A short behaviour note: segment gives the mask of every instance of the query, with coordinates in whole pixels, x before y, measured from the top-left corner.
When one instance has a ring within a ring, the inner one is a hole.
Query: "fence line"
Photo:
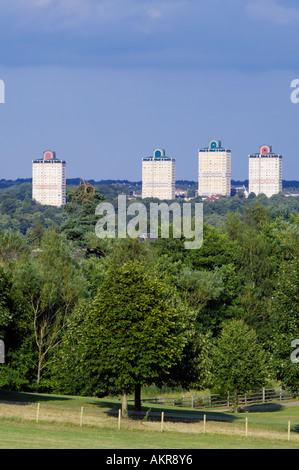
[[[243,415],[213,411],[195,411],[190,414],[182,412],[169,412],[154,410],[139,412],[129,410],[127,419],[122,417],[120,408],[101,410],[94,407],[67,407],[42,403],[14,404],[0,404],[0,418],[13,418],[17,416],[19,419],[35,421],[37,425],[44,423],[68,423],[80,427],[94,426],[101,428],[131,430],[129,429],[149,430],[159,432],[175,431],[184,433],[209,434],[236,435],[247,437],[259,437],[288,440],[299,443],[299,418],[293,418],[291,422],[289,418],[283,419],[279,418],[275,421],[249,414]],[[84,412],[84,424],[83,421],[83,410]]]
[[[232,395],[228,392],[227,395],[212,394],[206,395],[196,395],[175,397],[151,398],[140,400],[144,403],[150,403],[158,405],[169,405],[194,408],[213,408],[230,407],[236,404],[239,406],[245,406],[253,404],[261,404],[277,400],[281,401],[286,400],[290,400],[292,397],[291,391],[285,390],[281,388],[263,388],[262,390],[254,392],[248,392],[244,394]],[[133,401],[132,399],[127,401]]]

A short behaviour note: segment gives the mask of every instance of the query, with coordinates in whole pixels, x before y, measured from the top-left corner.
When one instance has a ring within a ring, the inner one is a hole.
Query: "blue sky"
[[[248,179],[248,154],[257,152],[260,144],[272,145],[273,151],[283,154],[283,179],[299,179],[298,165],[299,143],[299,104],[290,102],[291,81],[299,77],[299,4],[296,0],[0,0],[0,78],[5,82],[5,103],[0,105],[0,178],[12,179],[31,177],[31,160],[42,156],[43,150],[55,150],[57,157],[67,160],[67,178],[80,177],[88,179],[128,179],[134,181],[141,179],[141,158],[152,154],[155,147],[165,148],[167,156],[176,157],[176,179],[197,180],[197,150],[215,138],[232,151],[232,179]]]

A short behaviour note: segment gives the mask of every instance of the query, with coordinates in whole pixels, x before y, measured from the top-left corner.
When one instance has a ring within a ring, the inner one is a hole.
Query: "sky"
[[[142,158],[151,155],[155,148],[164,148],[167,156],[176,158],[176,178],[197,181],[198,149],[207,146],[211,139],[221,140],[222,146],[232,150],[232,180],[248,180],[248,154],[258,152],[260,145],[271,145],[275,153],[283,154],[283,180],[299,179],[298,163],[299,149],[299,104],[291,101],[291,82],[299,77],[299,0],[0,0],[0,79],[5,88],[5,98],[0,105],[0,179],[30,178],[32,174],[32,159],[41,158],[44,150],[54,150],[58,158],[67,160],[67,177],[98,180],[114,179],[140,181]]]

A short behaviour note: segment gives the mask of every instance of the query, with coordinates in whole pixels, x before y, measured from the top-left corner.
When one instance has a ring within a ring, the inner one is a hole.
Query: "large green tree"
[[[266,354],[259,342],[255,331],[247,326],[243,320],[237,320],[233,319],[224,324],[222,331],[217,339],[217,343],[214,350],[214,357],[213,368],[216,387],[222,392],[228,391],[236,396],[247,391],[253,391],[265,385],[268,374],[266,363]]]
[[[280,380],[284,386],[294,391],[294,393],[298,393],[299,389],[299,364],[291,361],[291,355],[292,351],[291,344],[294,340],[299,340],[299,257],[293,259],[283,263],[277,277],[277,287],[273,295],[271,305],[273,328],[274,332],[271,345],[272,353],[272,362],[274,371],[278,380]]]
[[[61,349],[61,359],[59,365],[60,383],[66,383],[63,371],[67,363],[71,369],[80,382],[84,376],[85,390],[94,394],[122,393],[123,401],[123,413],[126,414],[126,395],[135,391],[135,407],[140,410],[140,386],[157,382],[168,373],[171,367],[179,361],[190,334],[190,314],[172,288],[148,272],[145,267],[135,261],[129,261],[117,266],[113,264],[107,271],[104,279],[100,285],[96,296],[87,309],[83,305],[80,313],[76,312],[69,326],[64,345]]]
[[[18,268],[14,274],[14,284],[18,292],[22,294],[30,312],[30,320],[33,328],[36,350],[36,382],[40,384],[42,373],[49,364],[53,351],[60,342],[63,331],[65,327],[67,316],[74,307],[84,292],[85,284],[78,262],[74,259],[70,245],[64,238],[53,230],[49,229],[44,234],[41,241],[40,248],[33,252],[31,258]]]
[[[0,339],[4,340],[5,346],[5,364],[1,367],[0,382],[0,387],[16,390],[25,389],[30,387],[32,364],[32,350],[30,346],[33,330],[30,322],[30,318],[28,306],[21,293],[15,288],[11,271],[6,272],[0,266]]]
[[[91,251],[99,255],[103,255],[100,243],[96,244],[95,233],[95,228],[99,217],[95,215],[95,210],[98,204],[104,200],[104,196],[99,193],[93,186],[82,179],[80,185],[67,188],[67,195],[68,203],[63,207],[68,216],[66,221],[61,226],[61,230],[69,240],[73,241],[80,247],[89,251],[89,243],[92,246]],[[90,240],[91,234],[94,237]]]

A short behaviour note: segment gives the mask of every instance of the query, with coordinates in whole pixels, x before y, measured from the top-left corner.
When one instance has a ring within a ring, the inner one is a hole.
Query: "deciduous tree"
[[[93,393],[122,393],[123,399],[123,413],[126,414],[126,395],[135,391],[135,407],[140,410],[140,386],[145,385],[150,385],[169,372],[170,367],[177,363],[188,340],[188,329],[190,323],[187,319],[188,313],[180,300],[171,288],[151,274],[139,262],[129,261],[117,267],[114,263],[107,271],[105,278],[99,287],[98,293],[85,313],[85,322],[75,320],[69,332],[76,331],[76,337],[72,336],[72,340],[66,338],[69,362],[73,364],[76,375],[85,375],[85,382],[92,383]],[[69,346],[77,341],[77,349]],[[69,359],[75,356],[75,360]]]
[[[236,396],[247,391],[254,391],[264,385],[268,374],[266,364],[266,354],[258,341],[256,333],[253,329],[249,328],[243,320],[234,320],[225,323],[222,330],[218,338],[214,351],[214,360],[213,367],[216,386],[222,391],[234,393]]]

